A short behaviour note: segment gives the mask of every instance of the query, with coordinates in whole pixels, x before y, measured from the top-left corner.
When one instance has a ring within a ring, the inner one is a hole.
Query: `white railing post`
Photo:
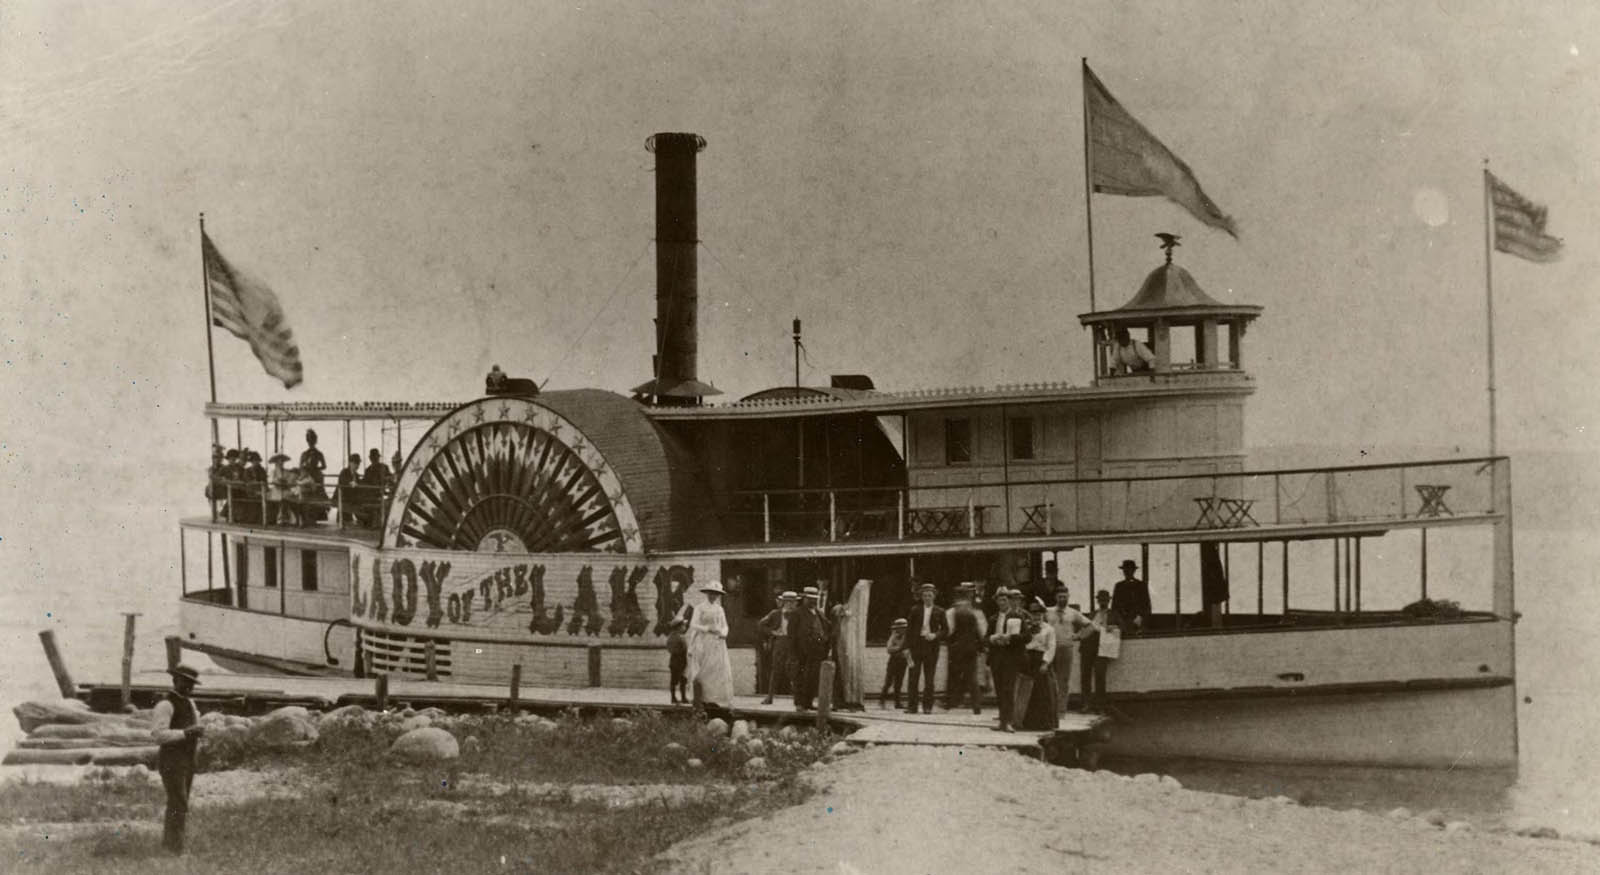
[[[897,490],[897,538],[904,541],[905,535],[905,531],[907,494],[905,490]]]
[[[838,527],[836,505],[836,494],[831,488],[828,492],[829,506],[829,541],[837,540],[838,532]]]
[[[976,537],[976,516],[975,503],[973,493],[969,490],[967,505],[968,526],[969,532],[969,538]]]
[[[771,543],[771,524],[770,493],[762,493],[763,509],[764,542]]]

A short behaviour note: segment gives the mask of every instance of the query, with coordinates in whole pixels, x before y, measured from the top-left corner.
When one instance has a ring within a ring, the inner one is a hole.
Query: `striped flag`
[[[1094,192],[1130,196],[1162,196],[1181,206],[1204,224],[1224,231],[1237,238],[1237,228],[1233,219],[1225,214],[1202,189],[1188,165],[1176,156],[1123,107],[1084,62],[1082,71],[1087,120],[1088,159]]]
[[[1547,208],[1534,203],[1485,170],[1493,211],[1493,236],[1495,249],[1534,262],[1552,262],[1560,257],[1563,244],[1561,239],[1546,234]]]
[[[269,374],[283,382],[286,389],[302,382],[303,370],[298,350],[276,295],[267,285],[242,273],[224,258],[207,235],[202,232],[203,261],[210,297],[212,323],[249,343],[253,352]]]

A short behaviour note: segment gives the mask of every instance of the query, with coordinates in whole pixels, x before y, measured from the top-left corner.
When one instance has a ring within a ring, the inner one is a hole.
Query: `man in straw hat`
[[[1129,558],[1120,564],[1124,577],[1115,584],[1112,593],[1111,610],[1117,613],[1125,624],[1124,633],[1136,633],[1143,630],[1152,612],[1151,602],[1148,587],[1145,581],[1135,577],[1134,573],[1138,568],[1138,564]]]
[[[802,604],[791,616],[792,648],[796,664],[794,672],[794,701],[797,710],[812,710],[817,693],[821,664],[827,655],[829,647],[829,626],[818,607],[819,591],[815,586],[808,586],[801,592]]]
[[[917,713],[920,702],[922,713],[932,713],[934,694],[934,680],[941,642],[948,636],[948,626],[944,610],[934,604],[937,589],[933,584],[924,582],[918,588],[920,603],[907,614],[907,640],[910,653],[911,669],[907,707],[907,713]]]
[[[765,697],[762,704],[772,704],[775,694],[791,693],[793,686],[792,618],[799,601],[799,595],[793,591],[784,591],[778,598],[778,606],[763,617],[758,623],[758,629],[763,641],[762,648],[765,652]]]
[[[892,622],[890,636],[886,645],[888,659],[882,689],[880,693],[880,708],[885,708],[891,699],[895,708],[900,708],[903,685],[907,665],[906,652],[906,635],[907,621],[903,618],[897,618]]]
[[[181,854],[184,849],[184,835],[189,796],[194,774],[198,741],[204,730],[198,725],[199,713],[190,696],[198,681],[198,672],[188,665],[178,664],[169,670],[173,683],[173,690],[153,709],[152,722],[157,728],[152,731],[153,738],[159,745],[158,768],[167,797],[164,821],[163,845],[170,853]]]

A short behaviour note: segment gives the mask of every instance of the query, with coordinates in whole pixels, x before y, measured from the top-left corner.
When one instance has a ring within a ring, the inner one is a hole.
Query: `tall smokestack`
[[[656,226],[657,298],[655,378],[632,391],[653,397],[657,404],[693,405],[706,395],[720,394],[719,389],[697,380],[697,247],[698,243],[697,214],[696,154],[706,147],[705,140],[694,133],[657,133],[646,140],[646,149],[656,155]]]

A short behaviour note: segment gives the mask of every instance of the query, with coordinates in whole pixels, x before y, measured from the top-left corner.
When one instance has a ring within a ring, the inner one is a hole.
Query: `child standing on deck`
[[[887,644],[888,662],[882,690],[880,694],[880,708],[887,707],[891,685],[893,690],[893,702],[896,709],[901,708],[901,692],[907,665],[905,636],[908,624],[906,619],[900,618],[893,621],[889,640]]]
[[[668,635],[666,647],[669,654],[669,693],[672,704],[689,704],[686,673],[687,665],[687,646],[684,634],[689,624],[687,619],[679,619],[674,622]]]

